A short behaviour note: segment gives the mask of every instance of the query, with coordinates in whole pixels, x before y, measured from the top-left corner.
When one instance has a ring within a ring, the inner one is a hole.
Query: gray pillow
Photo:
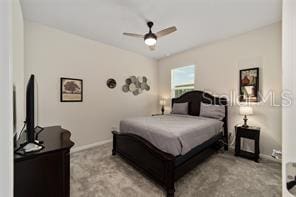
[[[184,103],[174,103],[173,105],[172,114],[180,114],[187,115],[188,113],[188,102]]]
[[[216,105],[201,103],[200,110],[200,116],[206,117],[213,118],[221,120],[225,117],[225,106],[223,105]]]

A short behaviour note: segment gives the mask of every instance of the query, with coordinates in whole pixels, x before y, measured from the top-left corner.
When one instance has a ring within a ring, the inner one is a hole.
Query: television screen
[[[17,133],[17,114],[16,109],[17,111],[16,106],[16,88],[14,84],[13,86],[13,135],[14,137]]]
[[[34,75],[31,75],[29,81],[27,85],[26,94],[26,126],[27,138],[27,142],[35,142],[35,133],[34,129],[35,125],[34,109],[35,101],[34,103],[35,98],[34,91],[35,82]]]

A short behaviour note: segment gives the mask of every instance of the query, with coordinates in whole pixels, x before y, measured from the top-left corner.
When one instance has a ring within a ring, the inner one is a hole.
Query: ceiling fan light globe
[[[151,46],[155,45],[157,41],[156,40],[155,38],[151,37],[150,38],[146,38],[144,42],[145,42],[146,45]]]

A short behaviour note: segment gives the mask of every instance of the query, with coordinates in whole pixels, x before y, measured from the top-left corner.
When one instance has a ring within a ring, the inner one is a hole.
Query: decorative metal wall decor
[[[150,87],[147,82],[148,81],[147,77],[144,76],[142,77],[131,76],[125,80],[125,83],[122,88],[123,92],[128,93],[126,92],[131,92],[136,96],[140,94],[144,91],[149,91],[150,89]]]
[[[116,84],[116,80],[112,78],[110,78],[109,80],[108,78],[106,85],[107,83],[107,87],[109,87],[111,89],[115,88],[117,83]]]

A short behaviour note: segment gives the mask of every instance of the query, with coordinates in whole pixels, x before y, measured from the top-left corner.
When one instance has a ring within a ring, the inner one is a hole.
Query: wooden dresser
[[[14,159],[14,197],[70,197],[70,150],[74,143],[70,139],[71,133],[59,126],[54,126],[52,127],[46,127],[40,134],[38,140],[43,141],[44,149],[38,152],[25,155],[21,155],[15,154]]]

